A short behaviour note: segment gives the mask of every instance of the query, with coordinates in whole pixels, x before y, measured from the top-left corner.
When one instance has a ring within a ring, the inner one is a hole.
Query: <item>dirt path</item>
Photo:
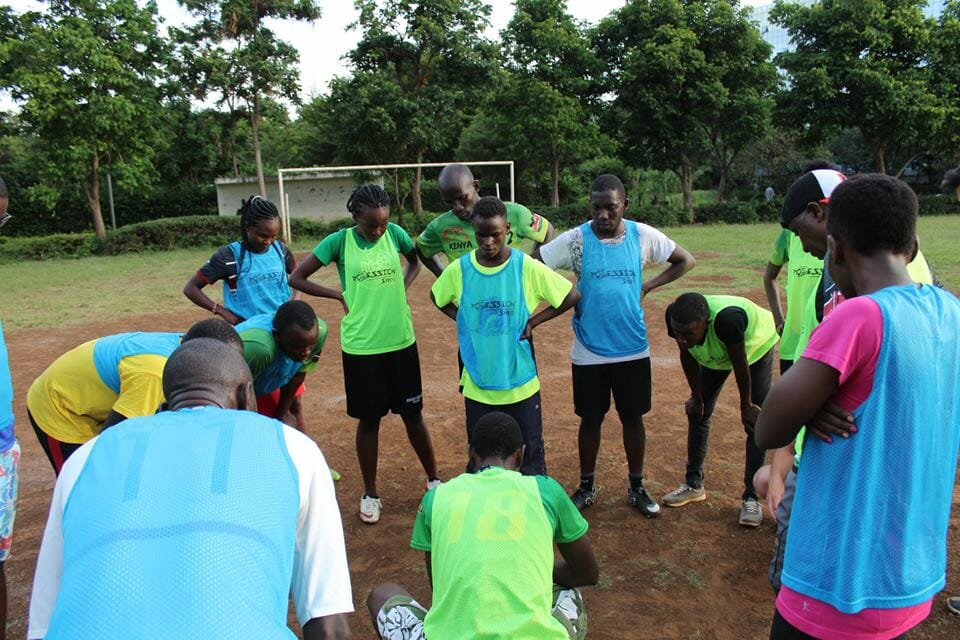
[[[774,535],[770,517],[759,530],[743,530],[736,522],[741,486],[743,437],[736,407],[736,387],[731,381],[722,394],[716,413],[706,469],[708,501],[676,510],[666,509],[661,518],[647,521],[626,504],[626,466],[615,413],[607,418],[596,478],[602,489],[600,501],[586,513],[591,526],[590,537],[602,563],[600,585],[585,590],[591,638],[766,639],[774,600],[765,574]],[[344,474],[337,486],[346,535],[357,614],[350,620],[355,638],[373,638],[363,603],[371,588],[382,581],[399,581],[425,603],[430,599],[422,555],[408,548],[413,518],[422,493],[423,475],[396,416],[387,418],[382,426],[379,474],[384,513],[378,526],[363,525],[356,515],[362,487],[354,451],[354,423],[346,416],[339,349],[339,304],[313,300],[317,312],[330,325],[330,335],[318,371],[308,376],[305,400],[309,434],[318,441],[330,464]],[[55,478],[27,422],[24,405],[28,384],[61,353],[86,340],[126,330],[176,331],[207,315],[185,304],[170,313],[137,316],[91,325],[49,330],[24,329],[7,335],[15,387],[18,435],[23,451],[19,502],[13,553],[6,567],[9,590],[9,637],[24,638],[33,572]],[[450,478],[463,468],[465,444],[462,398],[457,394],[456,342],[454,324],[433,308],[426,294],[433,278],[425,273],[409,291],[423,367],[425,414],[443,475]],[[658,498],[683,480],[686,429],[682,404],[688,395],[673,343],[661,325],[666,296],[653,294],[645,303],[653,353],[654,403],[646,421],[648,435],[646,473],[648,486]],[[542,385],[547,461],[551,475],[568,488],[577,483],[576,420],[572,410],[569,349],[572,334],[568,316],[540,327],[535,338]],[[940,597],[929,620],[911,638],[960,638],[960,620],[947,615]],[[947,593],[960,593],[960,562],[957,557],[960,520],[955,514],[950,525],[951,549]]]

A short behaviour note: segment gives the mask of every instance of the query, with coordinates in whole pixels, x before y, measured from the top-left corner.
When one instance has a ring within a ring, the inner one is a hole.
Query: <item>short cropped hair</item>
[[[686,325],[709,318],[709,309],[706,298],[702,294],[694,292],[691,292],[680,295],[669,307],[670,318],[679,325]]]
[[[470,445],[475,454],[481,458],[494,457],[505,459],[519,451],[523,445],[523,441],[520,427],[514,418],[504,412],[492,412],[481,417],[474,426]]]
[[[297,327],[305,331],[311,331],[317,324],[317,320],[315,312],[309,304],[301,300],[291,300],[281,305],[278,309],[274,317],[273,326],[278,333],[284,333],[289,329]]]
[[[252,380],[251,374],[242,355],[235,349],[221,341],[210,338],[201,337],[186,342],[173,351],[165,364],[162,375],[162,386],[165,396],[169,399],[187,389],[202,389],[222,398],[228,396],[236,387]]]
[[[210,318],[198,322],[191,326],[182,339],[181,344],[197,338],[210,338],[224,343],[243,351],[243,342],[233,325],[220,318]]]
[[[839,185],[831,194],[830,213],[827,219],[827,234],[841,240],[859,254],[870,256],[885,250],[900,255],[911,255],[915,247],[918,206],[917,197],[910,187],[898,179],[882,174],[861,174],[852,177]]]
[[[504,203],[498,198],[494,196],[486,196],[479,199],[473,209],[471,216],[471,220],[479,219],[486,220],[498,217],[507,218],[507,212]]]
[[[596,178],[591,187],[591,193],[602,193],[608,191],[615,191],[621,198],[626,199],[626,194],[624,185],[620,178],[612,174],[603,174]]]

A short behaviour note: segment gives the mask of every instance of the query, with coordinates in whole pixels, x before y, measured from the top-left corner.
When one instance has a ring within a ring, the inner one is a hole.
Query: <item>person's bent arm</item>
[[[782,334],[784,321],[779,284],[777,280],[783,265],[777,265],[768,262],[762,278],[763,286],[765,292],[769,307],[773,315],[778,334]]]
[[[431,552],[427,551],[428,552],[424,552],[425,558],[425,563],[426,573],[428,578],[428,582],[432,591],[434,584],[433,586],[432,571],[432,563]]]
[[[196,272],[187,282],[183,289],[183,293],[188,299],[201,308],[211,312],[219,316],[231,324],[235,325],[244,320],[207,296],[202,290],[207,284]]]
[[[455,321],[457,320],[458,307],[452,302],[448,303],[441,307],[438,305],[435,297],[433,292],[431,290],[430,295],[431,301],[436,305],[438,309],[451,319]]]
[[[346,614],[336,614],[312,619],[303,626],[303,636],[304,640],[330,640],[345,639],[350,637],[350,632]]]
[[[792,440],[788,445],[776,449],[771,459],[766,498],[768,508],[771,514],[775,514],[785,491],[785,480],[794,463],[795,449],[794,443]]]
[[[546,321],[561,315],[574,306],[579,302],[581,296],[577,287],[572,287],[570,291],[563,300],[559,306],[555,307],[548,306],[530,318],[520,339],[527,339],[531,337],[534,328]]]
[[[110,427],[115,425],[127,419],[128,417],[114,410],[111,410],[108,414],[101,428],[101,431],[105,430]]]
[[[404,269],[404,283],[405,289],[409,287],[419,274],[421,266],[417,251],[415,249],[403,255],[406,259],[407,263]]]
[[[806,358],[799,358],[772,388],[765,401],[754,430],[755,444],[764,449],[784,447],[796,438],[797,431],[825,406],[838,387],[839,375],[838,371],[823,363]]]
[[[681,246],[677,245],[667,260],[670,266],[643,284],[641,292],[641,300],[653,290],[676,280],[693,268],[696,264],[696,258]]]
[[[315,255],[310,254],[301,262],[290,276],[289,281],[290,286],[309,295],[340,301],[345,313],[349,312],[346,302],[341,291],[310,281],[310,276],[324,266]]]
[[[553,575],[553,581],[558,585],[570,588],[595,585],[599,578],[599,570],[594,553],[586,535],[572,542],[557,545],[560,555],[555,559]]]
[[[301,371],[296,373],[286,384],[281,387],[275,418],[295,428],[299,428],[297,417],[291,414],[291,410],[295,397],[296,392],[305,380],[306,373]]]
[[[741,419],[745,427],[749,430],[753,429],[761,408],[753,403],[751,395],[751,374],[745,351],[745,343],[741,341],[734,343],[725,343],[731,363],[739,392],[740,402]]]
[[[427,257],[423,252],[418,241],[415,245],[415,248],[418,260],[432,273],[438,278],[443,271],[443,267],[440,263],[436,255]]]

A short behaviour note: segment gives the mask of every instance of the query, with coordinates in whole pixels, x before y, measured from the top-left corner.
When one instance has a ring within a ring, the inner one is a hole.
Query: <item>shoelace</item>
[[[743,508],[747,513],[752,515],[760,513],[760,505],[758,501],[754,500],[745,500],[743,503]]]

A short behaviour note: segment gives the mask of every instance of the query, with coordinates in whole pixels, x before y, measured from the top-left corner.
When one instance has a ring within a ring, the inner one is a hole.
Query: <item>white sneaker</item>
[[[370,524],[375,524],[380,520],[382,504],[380,499],[371,497],[363,493],[361,500],[360,507],[360,519],[364,522]]]
[[[426,481],[425,490],[427,492],[441,485],[442,481],[438,479],[430,480]]]

